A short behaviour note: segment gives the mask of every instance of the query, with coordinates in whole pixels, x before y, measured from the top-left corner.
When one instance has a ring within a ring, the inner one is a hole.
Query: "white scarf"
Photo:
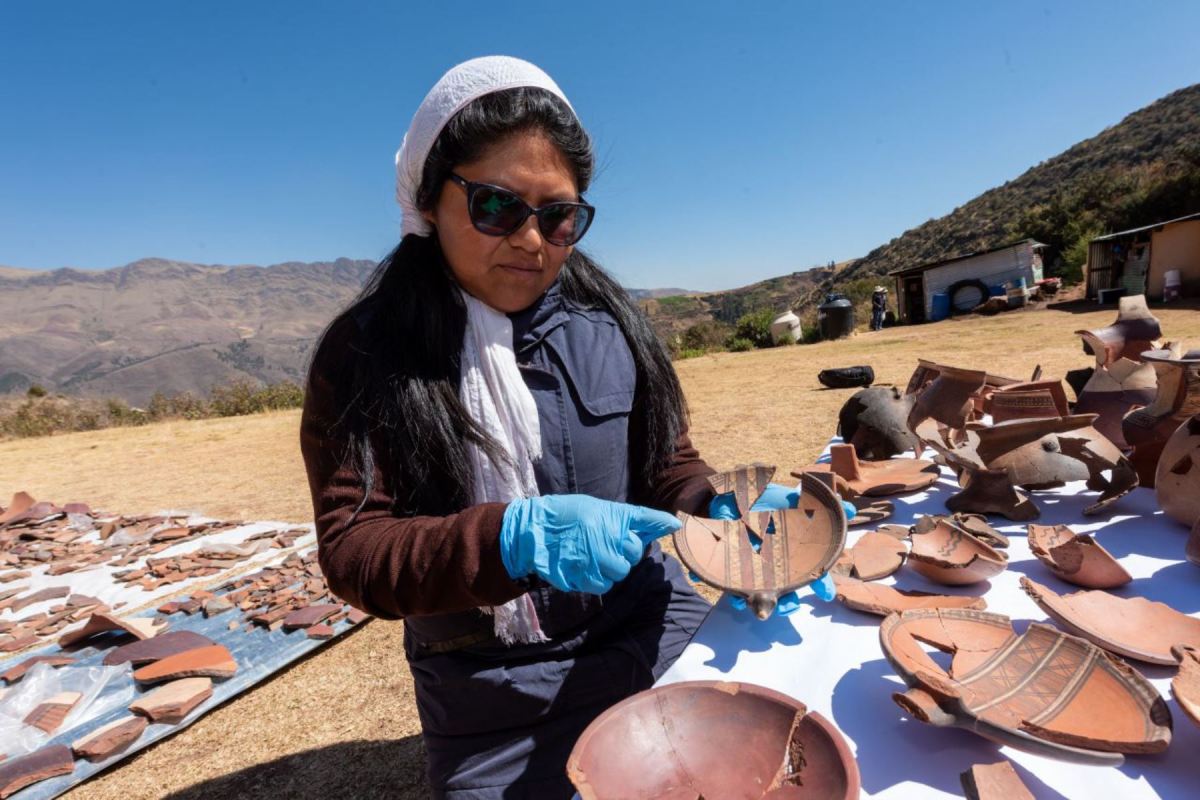
[[[539,495],[532,464],[542,456],[539,419],[536,404],[520,373],[513,348],[512,324],[506,315],[493,309],[460,289],[467,311],[467,322],[461,357],[460,397],[470,416],[509,456],[498,464],[476,445],[468,443],[467,448],[472,470],[474,503],[505,502]],[[494,616],[494,633],[506,644],[548,641],[541,629],[532,600],[527,593],[500,606],[480,609]]]

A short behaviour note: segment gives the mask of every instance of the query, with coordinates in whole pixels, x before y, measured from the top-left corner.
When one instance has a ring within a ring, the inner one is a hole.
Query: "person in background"
[[[882,329],[885,316],[887,311],[888,301],[888,293],[886,288],[878,284],[874,290],[872,296],[872,307],[871,330],[878,331]]]

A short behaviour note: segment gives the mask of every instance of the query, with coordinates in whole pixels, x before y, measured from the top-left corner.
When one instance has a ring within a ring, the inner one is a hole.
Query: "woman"
[[[445,75],[421,104],[397,156],[398,196],[403,212],[403,241],[381,264],[357,301],[325,330],[311,366],[301,437],[315,510],[322,568],[333,592],[382,619],[405,619],[405,650],[412,671],[434,793],[449,798],[570,797],[564,762],[579,734],[604,708],[652,684],[677,657],[709,609],[654,539],[678,528],[671,511],[699,512],[710,503],[709,469],[688,441],[682,392],[665,350],[627,293],[576,247],[594,212],[582,199],[594,169],[590,141],[560,89],[536,66],[512,58],[492,57],[465,62]]]

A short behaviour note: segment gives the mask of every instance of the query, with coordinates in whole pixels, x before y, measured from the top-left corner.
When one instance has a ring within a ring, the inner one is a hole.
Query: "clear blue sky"
[[[348,257],[378,259],[398,240],[399,212],[393,200],[393,154],[424,93],[449,66],[473,56],[503,52],[533,60],[559,81],[596,141],[601,169],[589,198],[600,210],[585,245],[628,286],[726,289],[827,261],[859,256],[929,218],[937,217],[1177,88],[1200,81],[1200,3],[1017,2],[875,3],[747,2],[743,3],[503,2],[484,3],[0,2],[0,265],[105,268],[152,256],[207,263],[268,263]]]

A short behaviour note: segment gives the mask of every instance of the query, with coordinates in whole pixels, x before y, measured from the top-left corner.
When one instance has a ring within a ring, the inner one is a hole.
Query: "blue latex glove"
[[[799,496],[799,489],[790,489],[779,484],[769,483],[763,494],[752,506],[751,511],[757,512],[797,507]],[[710,518],[732,520],[739,518],[736,502],[733,493],[727,493],[715,496],[710,502],[709,513]],[[832,577],[828,572],[809,585],[817,597],[827,602],[835,600],[836,590]],[[797,610],[800,604],[797,594],[793,591],[780,596],[774,613],[785,617]],[[731,605],[738,610],[744,610],[747,604],[745,598],[736,595],[731,597]],[[848,520],[857,514],[857,509],[849,502],[841,500],[843,508]],[[694,581],[699,581],[698,576],[688,573]]]
[[[680,529],[681,523],[671,514],[638,506],[601,500],[585,495],[548,495],[511,501],[505,512],[499,540],[502,560],[509,576],[519,578],[535,574],[559,590],[602,594],[610,590],[642,557],[646,547],[651,541]]]

